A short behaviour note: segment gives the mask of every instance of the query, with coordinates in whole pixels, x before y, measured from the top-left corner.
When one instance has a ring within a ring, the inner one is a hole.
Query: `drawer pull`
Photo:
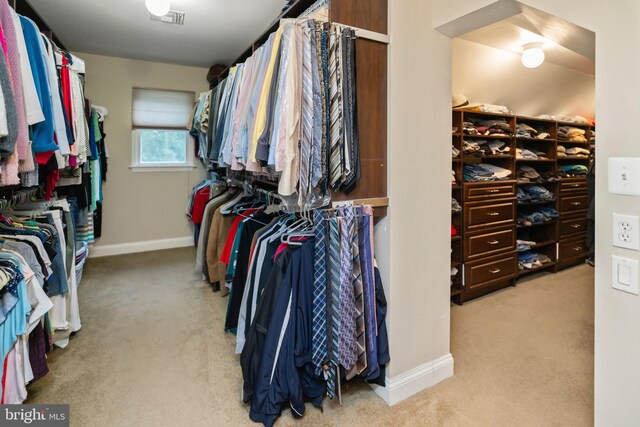
[[[490,270],[489,269],[489,273],[493,274],[497,274],[497,273],[501,272],[501,269],[497,268],[495,268]]]
[[[574,188],[581,187],[581,184],[572,184],[572,185],[570,186]]]
[[[491,241],[487,241],[487,244],[492,245],[496,245],[500,243],[498,240],[493,240]]]
[[[574,206],[579,206],[583,203],[581,202],[572,202],[571,205]]]
[[[579,246],[572,249],[575,251],[580,251],[583,249],[581,248],[583,247]]]
[[[491,194],[498,193],[501,191],[498,189],[490,189],[492,190],[487,190],[486,192]]]
[[[581,228],[581,225],[579,224],[572,224],[571,227],[575,229],[577,229]]]
[[[490,216],[498,216],[501,214],[498,212],[488,212],[487,215]]]

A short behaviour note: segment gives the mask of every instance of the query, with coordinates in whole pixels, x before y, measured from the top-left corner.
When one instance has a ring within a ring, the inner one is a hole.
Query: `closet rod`
[[[376,32],[356,27],[343,24],[336,22],[332,23],[345,28],[350,28],[355,30],[355,34],[357,38],[361,38],[378,42],[385,44],[390,44],[390,36],[386,34]]]
[[[388,207],[389,205],[389,198],[385,197],[378,198],[367,198],[347,200],[337,200],[332,202],[332,207],[336,207],[342,205],[370,205],[375,208]]]

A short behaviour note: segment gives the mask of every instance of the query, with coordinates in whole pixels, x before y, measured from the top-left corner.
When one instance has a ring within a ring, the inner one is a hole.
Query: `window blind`
[[[189,92],[138,88],[133,88],[133,109],[132,120],[133,128],[174,129],[184,130],[188,128],[190,124],[189,121],[195,100],[195,93]]]

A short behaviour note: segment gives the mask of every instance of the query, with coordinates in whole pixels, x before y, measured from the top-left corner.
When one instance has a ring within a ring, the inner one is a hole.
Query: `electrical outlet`
[[[635,250],[640,250],[640,218],[636,216],[623,215],[613,213],[613,225],[612,229],[613,233],[613,246],[623,248]]]

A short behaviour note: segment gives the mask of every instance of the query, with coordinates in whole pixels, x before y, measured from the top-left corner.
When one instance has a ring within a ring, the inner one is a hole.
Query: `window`
[[[189,123],[196,95],[192,92],[133,88],[133,108],[132,121],[133,129],[132,162],[131,168],[135,171],[165,171],[169,170],[178,171],[190,170],[194,168],[193,141],[188,131]]]

